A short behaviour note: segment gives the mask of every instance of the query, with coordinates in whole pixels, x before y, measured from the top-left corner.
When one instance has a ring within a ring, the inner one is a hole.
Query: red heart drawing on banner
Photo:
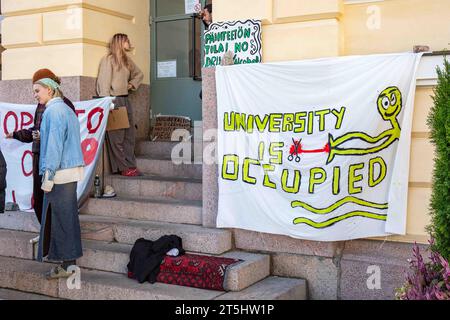
[[[90,165],[94,160],[97,152],[99,143],[98,142],[95,138],[86,138],[81,144],[81,146],[83,154],[84,161],[86,166]]]

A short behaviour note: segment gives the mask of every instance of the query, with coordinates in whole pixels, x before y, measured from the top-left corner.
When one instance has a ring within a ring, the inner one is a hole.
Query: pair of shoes
[[[63,278],[69,278],[74,273],[66,271],[61,265],[58,266],[53,268],[48,272],[46,274],[46,278],[49,280]]]
[[[116,194],[113,188],[109,185],[107,185],[104,190],[104,193],[102,197],[105,198],[111,198],[116,197]]]
[[[134,172],[136,172],[136,176],[143,176],[143,174],[135,167],[131,167],[128,169]]]
[[[121,175],[124,176],[131,177],[142,176],[142,173],[136,168],[129,168],[129,169],[122,171]]]
[[[32,239],[30,239],[30,243],[33,244],[38,243],[39,242],[39,238],[41,237],[38,236]]]

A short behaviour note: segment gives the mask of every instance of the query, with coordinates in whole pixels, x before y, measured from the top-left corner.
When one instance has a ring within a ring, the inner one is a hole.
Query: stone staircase
[[[140,142],[137,148],[139,168],[145,176],[132,178],[114,175],[105,178],[105,183],[114,187],[118,197],[111,199],[90,199],[81,211],[80,218],[82,232],[84,256],[76,262],[82,271],[81,289],[68,289],[65,279],[49,281],[42,275],[51,268],[49,263],[43,264],[32,260],[33,250],[29,240],[37,235],[38,227],[33,214],[21,213],[8,213],[0,216],[0,287],[0,299],[183,299],[187,300],[240,299],[306,299],[306,280],[270,276],[270,255],[235,250],[231,230],[202,227],[202,166],[197,164],[174,165],[169,157],[174,143],[158,142]],[[206,290],[159,283],[151,284],[147,283],[141,284],[134,280],[128,279],[126,267],[133,244],[139,238],[155,240],[162,236],[176,234],[182,238],[185,250],[190,253],[241,259],[240,263],[230,266],[227,270],[224,287],[228,292]]]

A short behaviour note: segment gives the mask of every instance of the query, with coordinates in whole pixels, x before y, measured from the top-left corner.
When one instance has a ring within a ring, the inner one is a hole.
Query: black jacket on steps
[[[143,238],[137,239],[130,253],[130,261],[127,266],[128,272],[132,272],[140,284],[148,280],[151,283],[155,283],[160,270],[160,266],[167,252],[174,248],[179,249],[179,255],[185,254],[185,250],[182,247],[182,239],[175,235],[165,235],[155,241],[147,240]]]

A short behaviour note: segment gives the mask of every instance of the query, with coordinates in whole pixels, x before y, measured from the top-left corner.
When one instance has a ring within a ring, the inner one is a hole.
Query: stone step
[[[157,158],[171,158],[173,148],[178,145],[186,150],[191,150],[191,159],[193,159],[194,147],[193,142],[182,142],[174,141],[176,142],[164,141],[140,141],[136,143],[136,154],[140,156],[149,156]],[[180,156],[177,153],[176,156]]]
[[[85,268],[126,274],[132,245],[87,240],[83,240],[83,257],[77,261],[78,266]],[[227,268],[225,279],[224,288],[229,291],[240,291],[269,276],[270,272],[270,255],[248,253],[239,251],[230,251],[226,253],[218,256],[243,260],[243,261]],[[0,230],[0,242],[2,245],[0,248],[0,256],[10,257],[31,260],[33,256],[32,244],[28,243],[30,239],[34,238],[37,234],[33,233],[4,230]]]
[[[38,221],[34,212],[12,211],[8,211],[3,214],[0,214],[0,229],[6,229],[22,231],[35,232],[39,232],[40,228],[40,225]]]
[[[6,289],[1,289],[0,287],[0,300],[30,300],[58,300],[58,299],[42,295],[35,294],[24,292],[14,290]]]
[[[117,197],[113,198],[90,198],[80,212],[86,214],[126,218],[138,220],[146,220],[164,222],[182,223],[200,225],[202,224],[202,205],[201,201],[191,200],[162,199],[140,198]]]
[[[307,300],[307,285],[304,279],[285,278],[277,277],[269,277],[239,292],[229,292],[214,298],[216,300]]]
[[[152,240],[156,240],[162,236],[167,235],[177,235],[182,238],[183,244],[183,248],[187,251],[209,254],[220,254],[224,253],[232,248],[231,231],[223,229],[205,228],[200,226],[181,224],[144,221],[89,215],[80,215],[80,219],[82,231],[82,238],[90,240],[115,241],[121,243],[130,244],[134,244],[137,239],[142,238]],[[104,232],[106,238],[93,238],[89,236],[97,231],[101,231],[106,229],[111,232]]]
[[[51,280],[47,280],[44,275],[53,265],[48,263],[41,263],[34,261],[5,257],[0,257],[0,288],[4,288],[43,295],[62,299],[81,300],[188,300],[196,299],[201,300],[210,300],[224,293],[219,291],[206,290],[159,283],[151,284],[148,283],[140,284],[135,280],[129,279],[126,275],[103,271],[89,270],[81,268],[81,280],[80,289],[69,288],[67,279]]]
[[[145,174],[158,176],[169,177],[182,177],[189,178],[202,179],[202,164],[192,164],[181,163],[181,161],[173,160],[169,157],[170,158],[161,158],[137,157],[137,165],[140,171]]]
[[[202,187],[201,180],[197,179],[181,178],[173,178],[152,176],[130,177],[125,177],[118,175],[110,175],[105,178],[105,183],[110,185],[114,188],[117,195],[127,197],[148,197],[164,199],[195,200],[202,200]]]
[[[224,254],[215,256],[245,260],[232,266],[227,269],[224,284],[224,288],[229,291],[240,291],[269,276],[270,272],[270,257],[266,255],[248,253],[236,251],[230,251]],[[132,245],[83,240],[83,244],[84,256],[78,261],[81,267],[103,271],[107,271],[126,274]]]
[[[79,289],[69,288],[67,279],[47,280],[44,275],[53,265],[48,263],[41,263],[33,261],[7,257],[0,257],[0,288],[13,289],[19,291],[63,299],[84,300],[176,300],[209,300],[222,298],[227,300],[240,299],[276,300],[283,299],[304,299],[305,284],[304,280],[271,277],[257,283],[241,292],[229,293],[158,283],[152,284],[146,283],[140,284],[124,275],[110,272],[91,270],[81,268],[81,281]]]

